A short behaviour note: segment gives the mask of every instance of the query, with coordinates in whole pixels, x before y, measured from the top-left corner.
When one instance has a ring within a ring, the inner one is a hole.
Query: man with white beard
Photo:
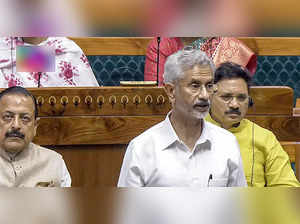
[[[118,184],[119,187],[187,187],[191,186],[202,187],[216,187],[247,186],[243,170],[238,144],[235,137],[229,132],[212,124],[207,122],[203,119],[208,113],[210,107],[210,103],[209,99],[214,90],[214,72],[215,68],[213,62],[207,57],[205,53],[199,50],[189,49],[183,49],[169,56],[165,64],[164,76],[165,89],[173,108],[168,114],[165,120],[154,126],[132,140],[127,149],[122,166]]]

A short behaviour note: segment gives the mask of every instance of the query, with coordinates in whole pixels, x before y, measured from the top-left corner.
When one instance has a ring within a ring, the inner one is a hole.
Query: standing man
[[[249,95],[249,90],[251,78],[248,70],[240,65],[230,62],[226,62],[219,66],[215,73],[215,81],[217,91],[212,95],[212,106],[210,111],[210,115],[205,119],[228,130],[234,134],[239,142],[246,178],[249,186],[260,187],[285,186],[300,187],[299,183],[296,178],[290,164],[289,158],[272,132],[259,126],[256,124],[244,118],[248,109],[253,103]]]
[[[143,133],[131,141],[127,149],[124,159],[119,179],[118,186],[123,187],[179,187],[196,186],[200,187],[217,186],[221,187],[238,186],[247,186],[243,170],[238,144],[234,136],[227,131],[203,120],[209,111],[210,103],[209,98],[214,88],[213,80],[214,68],[213,62],[207,57],[205,53],[199,50],[181,50],[167,58],[165,66],[164,79],[166,92],[172,104],[172,111],[168,113],[166,119]]]
[[[63,159],[61,155],[51,150],[35,145],[32,141],[36,133],[38,122],[37,114],[38,114],[36,102],[34,96],[25,89],[21,87],[12,87],[7,89],[6,89],[0,93],[0,186],[11,187],[27,187],[44,186],[67,187],[71,186],[71,179]]]

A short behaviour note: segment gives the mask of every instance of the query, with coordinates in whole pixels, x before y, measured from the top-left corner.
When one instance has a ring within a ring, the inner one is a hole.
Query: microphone
[[[207,187],[209,187],[210,182],[213,178],[212,174],[210,174],[209,177]]]
[[[157,46],[158,44],[157,51],[157,86],[159,86],[159,60],[160,48],[160,44],[161,38],[159,37],[157,37]]]
[[[40,88],[40,84],[41,74],[43,73],[39,72],[38,73],[38,88]]]

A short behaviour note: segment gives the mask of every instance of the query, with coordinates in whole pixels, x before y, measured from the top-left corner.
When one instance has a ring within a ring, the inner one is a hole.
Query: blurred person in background
[[[230,37],[179,37],[167,38],[164,37],[160,38],[159,51],[159,84],[162,85],[163,81],[164,65],[168,56],[187,46],[190,46],[196,49],[199,49],[205,52],[214,62],[216,66],[226,61],[231,61],[244,66],[248,68],[252,75],[255,73],[257,65],[257,59],[255,54],[249,48],[236,38]],[[157,69],[158,47],[158,39],[156,36],[149,44],[147,48],[144,76],[144,81],[157,81]]]
[[[16,86],[3,90],[0,94],[0,186],[5,187],[71,187],[71,178],[64,161],[61,155],[52,150],[50,150],[32,143],[33,138],[36,134],[39,118],[37,118],[38,113],[36,101],[33,95],[24,88]]]
[[[82,8],[80,3],[79,5],[80,0],[5,0],[1,1],[0,16],[0,20],[5,22],[1,23],[1,27],[0,32],[2,37],[9,35],[19,36],[36,37],[52,36],[54,34],[58,36],[89,36],[89,26],[84,15],[82,15]]]
[[[212,104],[209,115],[206,118],[207,121],[226,129],[235,135],[239,143],[241,155],[242,156],[245,175],[249,186],[258,187],[270,187],[283,186],[298,187],[300,186],[291,167],[289,157],[282,147],[274,134],[270,131],[245,118],[248,108],[253,105],[252,99],[250,97],[251,74],[247,69],[237,64],[230,62],[220,64],[215,73],[215,78],[216,90],[212,96]]]
[[[77,44],[71,40],[65,37],[4,37],[0,39],[0,87],[3,88],[15,86],[30,87],[60,87],[67,86],[71,87],[80,86],[99,86],[86,56]],[[42,46],[49,47],[49,49],[53,49],[55,56],[55,72],[18,72],[16,64],[16,52],[17,46]]]
[[[257,18],[253,17],[257,14],[254,6],[258,6],[252,1],[226,0],[155,0],[147,1],[142,9],[143,11],[143,18],[142,16],[143,25],[141,29],[145,32],[145,36],[185,37],[200,36],[254,36],[257,31]]]
[[[213,63],[202,50],[190,49],[188,50],[181,50],[171,55],[166,61],[164,75],[165,89],[172,105],[172,111],[169,112],[165,120],[154,126],[135,138],[129,144],[123,162],[118,184],[119,187],[219,187],[247,186],[240,154],[238,144],[233,134],[210,123],[205,121],[204,118],[208,113],[210,106],[209,98],[213,91],[214,87],[213,80],[215,67]]]

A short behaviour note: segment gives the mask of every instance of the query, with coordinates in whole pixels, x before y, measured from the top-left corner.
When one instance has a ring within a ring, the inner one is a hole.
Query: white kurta
[[[234,135],[227,131],[208,122],[204,121],[203,130],[192,151],[178,138],[171,124],[168,115],[165,120],[149,129],[131,141],[127,149],[122,166],[118,184],[119,187],[189,187],[193,186],[198,187],[219,187],[242,186],[247,186],[238,144]]]
[[[36,46],[48,46],[55,49],[55,72],[45,72],[41,73],[40,82],[40,87],[62,87],[67,86],[71,87],[76,86],[99,86],[97,81],[86,57],[78,45],[70,39],[63,37],[50,37]],[[32,87],[38,87],[38,82],[39,76],[38,72],[17,72],[16,65],[16,46],[29,45],[31,44],[24,43],[21,38],[13,37],[4,37],[0,39],[0,88],[5,88],[13,86]]]

